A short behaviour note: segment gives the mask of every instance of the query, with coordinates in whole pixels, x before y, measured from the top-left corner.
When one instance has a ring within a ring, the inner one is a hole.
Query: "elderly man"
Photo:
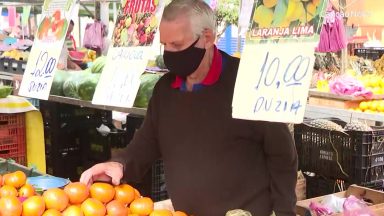
[[[250,211],[254,216],[270,216],[273,210],[277,216],[293,215],[296,201],[295,192],[297,165],[297,156],[294,144],[286,124],[234,119],[231,116],[231,105],[239,60],[219,51],[214,44],[216,27],[214,12],[201,0],[174,0],[165,8],[160,26],[160,39],[164,47],[164,61],[170,72],[162,77],[156,86],[148,108],[144,123],[129,145],[109,162],[98,164],[83,173],[81,182],[89,184],[98,179],[109,180],[118,185],[122,176],[130,180],[139,180],[157,159],[162,158],[164,162],[165,176],[168,192],[175,208],[197,216],[221,216],[231,209],[242,209]]]

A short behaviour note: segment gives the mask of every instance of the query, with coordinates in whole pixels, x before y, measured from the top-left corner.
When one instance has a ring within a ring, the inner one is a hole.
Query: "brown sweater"
[[[168,192],[175,208],[197,216],[224,216],[226,211],[239,208],[251,211],[254,216],[269,216],[273,209],[277,216],[295,215],[294,210],[296,201],[295,190],[297,170],[297,155],[293,141],[286,124],[257,121],[238,120],[231,117],[231,105],[239,60],[223,53],[223,71],[217,83],[192,92],[186,92],[171,88],[171,84],[175,77],[171,74],[164,75],[156,85],[143,125],[135,135],[132,141],[124,150],[113,156],[113,160],[123,163],[125,170],[125,178],[137,182],[151,166],[156,159],[162,158],[164,162],[165,177]]]

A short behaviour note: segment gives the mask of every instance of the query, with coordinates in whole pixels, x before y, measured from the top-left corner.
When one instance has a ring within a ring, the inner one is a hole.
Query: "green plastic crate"
[[[33,168],[29,168],[22,165],[18,164],[12,160],[8,160],[6,159],[0,158],[0,173],[1,175],[17,171],[23,171],[26,175],[27,177],[31,177],[44,175],[46,175]]]

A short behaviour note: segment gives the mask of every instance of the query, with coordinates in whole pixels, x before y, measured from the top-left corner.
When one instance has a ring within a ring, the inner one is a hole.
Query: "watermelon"
[[[149,101],[152,96],[153,88],[154,90],[155,85],[160,78],[162,76],[159,74],[155,74],[147,73],[140,76],[141,83],[138,91],[138,93],[135,99],[134,106],[137,107],[142,108],[146,108],[148,105]]]
[[[164,63],[164,60],[162,55],[158,55],[156,58],[155,63],[156,61],[156,66],[160,68],[161,69],[167,69]]]
[[[93,63],[91,69],[92,73],[102,73],[104,67],[106,62],[106,56],[101,56],[97,58]]]
[[[81,83],[85,78],[91,74],[90,70],[86,69],[86,70],[81,71],[77,71],[67,72],[70,74],[68,78],[66,80],[63,85],[63,92],[66,97],[77,98],[75,99],[80,99],[78,92],[79,83]]]
[[[0,86],[0,98],[5,98],[12,93],[13,87],[11,86],[7,86],[3,85],[5,86]]]
[[[101,74],[90,74],[81,81],[78,86],[78,94],[81,100],[91,101],[92,99]]]
[[[62,70],[57,69],[55,72],[54,78],[53,80],[51,89],[50,94],[54,95],[63,96],[64,96],[63,87],[63,85],[66,80],[69,76],[69,75],[68,71]]]

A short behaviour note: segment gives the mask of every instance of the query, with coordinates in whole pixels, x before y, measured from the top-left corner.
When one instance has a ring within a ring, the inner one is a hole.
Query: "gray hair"
[[[214,13],[210,6],[202,0],[172,0],[170,4],[165,7],[162,18],[167,21],[173,21],[181,16],[189,16],[189,18],[192,30],[195,35],[198,36],[202,34],[203,30],[208,29],[212,30],[215,36],[216,34],[216,18]]]

